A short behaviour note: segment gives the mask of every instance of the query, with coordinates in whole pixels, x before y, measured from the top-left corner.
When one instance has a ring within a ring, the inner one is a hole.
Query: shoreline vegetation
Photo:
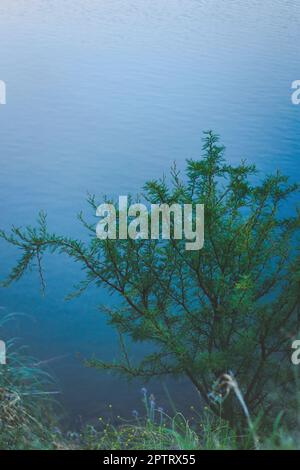
[[[8,365],[0,367],[0,448],[139,449],[299,449],[300,400],[297,370],[291,360],[293,340],[299,332],[300,290],[299,236],[300,212],[296,207],[293,215],[286,215],[285,202],[299,193],[299,185],[290,183],[288,178],[279,172],[259,179],[256,167],[243,161],[236,165],[229,164],[217,135],[210,131],[204,133],[202,155],[199,160],[188,160],[183,176],[174,165],[169,177],[146,182],[143,189],[143,197],[148,204],[192,204],[205,204],[204,245],[202,251],[186,250],[184,239],[157,240],[145,239],[97,239],[95,216],[98,205],[94,196],[88,197],[93,219],[79,215],[79,219],[89,235],[88,242],[50,232],[45,214],[41,212],[36,227],[12,227],[9,232],[0,230],[0,237],[22,254],[2,286],[7,287],[33,268],[39,271],[41,286],[45,290],[43,259],[45,253],[55,253],[70,258],[81,266],[85,277],[68,299],[78,296],[91,286],[104,287],[121,300],[114,308],[102,307],[101,311],[120,339],[119,359],[106,362],[98,358],[86,360],[85,365],[104,371],[110,371],[128,378],[138,378],[145,383],[153,377],[184,376],[198,392],[201,404],[187,419],[179,410],[169,417],[145,388],[141,392],[145,413],[142,417],[135,411],[130,422],[117,417],[121,424],[99,418],[97,426],[87,426],[78,432],[61,432],[53,398],[49,393],[48,386],[51,380],[43,371],[29,366],[26,358],[21,358],[8,347]],[[131,357],[127,347],[128,341],[150,344],[154,348],[142,359]],[[170,217],[170,229],[174,225]]]
[[[220,406],[220,415],[216,416],[207,406],[191,407],[189,420],[179,410],[171,417],[157,404],[154,396],[145,388],[141,388],[141,398],[144,408],[144,414],[140,415],[136,410],[132,410],[132,419],[124,419],[120,416],[114,416],[111,405],[107,405],[113,418],[109,420],[97,416],[97,425],[86,424],[79,431],[65,430],[60,426],[62,411],[58,401],[53,398],[55,384],[48,373],[33,365],[37,361],[23,353],[22,348],[16,349],[14,343],[10,341],[8,351],[8,364],[0,367],[0,450],[76,450],[80,449],[93,450],[254,450],[300,450],[300,436],[298,430],[291,430],[285,420],[285,414],[282,410],[271,425],[266,423],[259,417],[251,417],[247,405],[236,381],[229,373],[220,378],[220,382],[227,387],[227,393],[233,394],[243,412],[243,418],[238,416],[240,427],[232,428],[229,422],[223,419]],[[297,388],[298,381],[295,376],[295,387],[298,403],[300,403],[300,394]],[[300,406],[298,406],[297,418],[300,422]]]

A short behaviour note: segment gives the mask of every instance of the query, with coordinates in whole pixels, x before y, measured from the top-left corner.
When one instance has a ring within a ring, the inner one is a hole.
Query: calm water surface
[[[300,107],[291,104],[291,82],[300,78],[299,56],[300,22],[300,4],[298,0],[66,0],[0,0],[0,78],[7,83],[7,106],[0,106],[0,223],[1,227],[31,223],[40,209],[47,210],[50,227],[61,233],[78,236],[83,233],[74,215],[84,208],[87,191],[98,194],[125,194],[138,191],[145,179],[161,176],[175,159],[182,168],[186,158],[199,156],[201,147],[201,131],[211,128],[221,135],[231,162],[236,162],[242,157],[256,163],[263,173],[279,168],[299,182],[300,142]],[[76,354],[113,358],[117,352],[116,338],[97,309],[98,304],[112,302],[104,292],[93,291],[68,304],[63,299],[80,276],[77,268],[67,260],[52,258],[46,260],[47,296],[42,298],[36,273],[29,274],[15,286],[0,291],[0,304],[9,312],[24,313],[14,324],[13,331],[39,360],[64,356],[48,364],[50,371],[57,378],[67,412],[77,422],[104,412],[108,403],[112,403],[117,413],[127,414],[140,405],[139,383],[128,385],[121,380],[83,368]],[[5,276],[17,253],[0,243],[1,254],[0,277]],[[169,386],[179,406],[194,398],[182,383]],[[152,388],[163,403],[164,395],[161,384],[152,384]],[[134,347],[134,354],[142,354],[142,349]]]

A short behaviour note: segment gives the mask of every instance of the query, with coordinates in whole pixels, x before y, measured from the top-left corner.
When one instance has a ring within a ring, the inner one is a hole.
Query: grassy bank
[[[283,412],[279,414],[275,422],[270,425],[265,418],[250,416],[246,403],[235,379],[229,375],[222,377],[223,383],[227,388],[227,394],[224,401],[231,396],[237,403],[241,412],[236,417],[236,421],[232,424],[219,417],[207,407],[197,409],[191,406],[189,420],[178,411],[170,417],[156,402],[155,397],[144,388],[140,391],[144,407],[143,416],[133,409],[132,419],[126,420],[114,415],[111,421],[105,421],[102,417],[98,417],[98,425],[86,425],[80,432],[64,431],[60,428],[58,416],[59,409],[55,400],[55,384],[45,372],[34,366],[34,360],[24,354],[22,350],[16,350],[12,341],[8,346],[8,365],[0,367],[0,449],[84,449],[127,450],[131,449],[164,450],[180,450],[263,449],[300,449],[300,441],[296,421],[292,425],[292,431]],[[220,408],[224,404],[220,402]]]

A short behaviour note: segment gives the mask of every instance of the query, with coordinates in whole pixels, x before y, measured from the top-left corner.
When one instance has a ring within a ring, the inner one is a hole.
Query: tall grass
[[[30,357],[24,353],[24,348],[18,348],[14,340],[10,340],[6,343],[7,351],[7,365],[0,365],[0,449],[25,449],[54,448],[53,437],[51,430],[54,423],[53,400],[52,401],[53,383],[49,375],[40,369],[34,366],[35,361]],[[0,320],[0,333],[5,323],[11,320],[12,316],[2,314]]]
[[[141,449],[150,450],[220,450],[244,448],[253,448],[253,429],[249,429],[244,436],[239,436],[235,430],[231,428],[228,422],[212,413],[207,406],[199,412],[196,408],[191,407],[189,420],[181,412],[176,412],[170,417],[161,407],[157,407],[153,395],[147,393],[147,389],[142,389],[145,414],[141,417],[135,409],[133,413],[133,417],[131,421],[122,420],[119,416],[119,424],[113,424],[109,422],[103,422],[103,418],[99,418],[100,425],[97,429],[93,426],[87,426],[83,431],[80,437],[81,445],[87,449],[104,449],[111,450],[126,449],[137,450]]]
[[[133,410],[133,417],[131,421],[122,420],[119,416],[119,424],[113,424],[109,422],[105,422],[99,417],[99,427],[87,426],[79,436],[79,446],[86,449],[125,450],[137,450],[141,449],[152,450],[258,450],[274,449],[278,450],[287,449],[291,450],[300,449],[300,435],[297,428],[288,426],[289,421],[284,422],[284,412],[280,413],[271,427],[265,423],[261,417],[252,417],[237,381],[232,374],[228,373],[223,375],[218,382],[218,390],[225,388],[225,394],[221,396],[219,417],[208,408],[204,407],[199,411],[191,406],[191,417],[188,419],[179,412],[175,412],[173,416],[166,414],[162,408],[157,407],[153,395],[147,393],[146,389],[142,389],[145,414],[140,417],[137,411]],[[221,411],[222,401],[226,400],[231,392],[233,394],[244,416],[241,421],[241,414],[236,415],[237,426],[232,427],[229,422],[223,419]]]
[[[132,413],[132,419],[128,420],[117,417],[112,421],[105,422],[100,416],[97,426],[86,425],[80,432],[62,432],[57,426],[57,408],[53,399],[55,392],[53,380],[47,373],[36,366],[37,362],[26,354],[23,348],[17,348],[15,341],[11,340],[7,342],[7,365],[0,365],[0,449],[72,449],[137,450],[141,449],[152,450],[182,450],[263,449],[300,449],[300,391],[298,374],[295,374],[295,406],[294,419],[290,420],[282,410],[271,427],[264,422],[263,418],[251,416],[246,402],[236,379],[232,373],[223,374],[213,386],[210,398],[221,405],[219,417],[207,407],[191,408],[189,419],[175,409],[171,415],[156,403],[155,397],[144,388],[141,391],[144,413],[141,417],[135,409]],[[235,400],[241,411],[235,418],[238,425],[232,426],[222,418],[222,406],[230,394]],[[0,320],[0,338],[3,325],[12,317],[1,315]]]

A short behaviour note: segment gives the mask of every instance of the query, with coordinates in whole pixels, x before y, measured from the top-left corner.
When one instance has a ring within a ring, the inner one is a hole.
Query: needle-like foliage
[[[78,289],[79,294],[91,285],[102,286],[117,294],[124,301],[104,310],[109,322],[118,332],[121,339],[121,359],[117,362],[90,361],[89,365],[134,377],[148,378],[167,374],[184,375],[192,382],[208,405],[217,411],[218,405],[210,401],[209,394],[211,385],[221,374],[233,369],[251,411],[262,405],[268,410],[268,395],[275,387],[284,394],[287,390],[290,379],[291,336],[299,330],[299,306],[300,286],[299,257],[297,250],[299,231],[299,212],[287,217],[285,209],[286,200],[298,190],[297,185],[288,183],[288,178],[278,172],[259,181],[255,166],[243,162],[233,166],[224,159],[224,150],[215,134],[209,132],[204,135],[203,156],[198,160],[188,160],[184,177],[173,167],[170,177],[145,183],[143,198],[150,204],[205,204],[205,240],[203,249],[196,251],[186,251],[184,240],[98,240],[95,234],[96,219],[92,224],[80,217],[90,235],[88,242],[54,234],[48,231],[45,215],[41,214],[37,228],[22,229],[13,227],[11,233],[0,232],[1,237],[21,251],[21,258],[7,279],[7,284],[19,279],[33,263],[37,266],[43,281],[41,261],[45,251],[64,253],[82,266],[86,277]],[[153,343],[153,351],[138,363],[126,350],[126,341],[128,337],[135,341]],[[90,197],[89,202],[94,212],[97,206],[96,197]],[[224,409],[229,419],[233,411]]]

